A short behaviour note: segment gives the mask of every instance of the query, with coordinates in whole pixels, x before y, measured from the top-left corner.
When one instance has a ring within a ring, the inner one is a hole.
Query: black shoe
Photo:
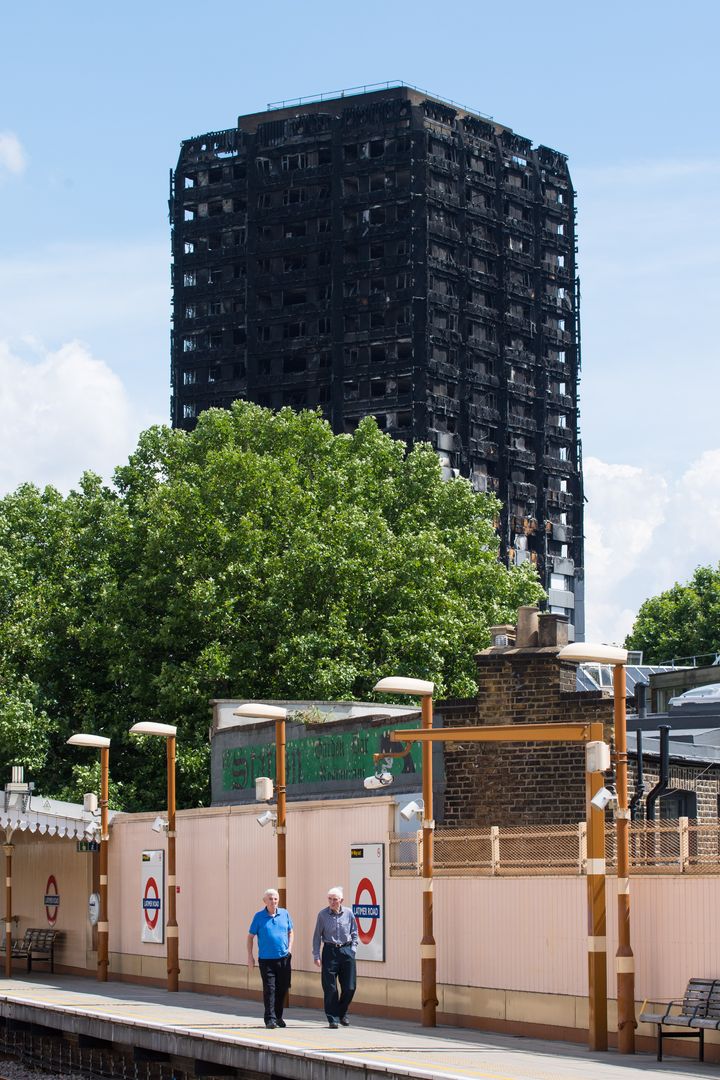
[[[350,1021],[344,1016],[339,1019],[340,1026],[341,1025],[345,1027],[350,1026]]]
[[[338,1028],[338,1024],[339,1023],[334,1020],[330,1020],[329,1023],[328,1027],[332,1029],[336,1029]]]
[[[268,1029],[274,1029],[279,1025],[274,1021],[266,1021],[264,1026]]]
[[[276,1022],[276,1026],[279,1028],[286,1028],[286,1023],[283,1018],[278,1018]]]

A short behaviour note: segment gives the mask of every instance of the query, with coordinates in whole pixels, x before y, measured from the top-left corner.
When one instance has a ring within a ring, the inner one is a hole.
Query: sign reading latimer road
[[[402,724],[392,723],[385,727],[374,727],[363,730],[314,733],[305,732],[298,738],[288,737],[286,757],[287,787],[317,784],[329,781],[361,781],[375,770],[373,754],[400,750],[400,745],[391,740],[391,733],[403,727],[417,726],[416,720]],[[228,747],[222,753],[222,785],[225,792],[254,789],[256,776],[275,776],[275,742]],[[399,773],[419,773],[421,766],[421,747],[413,743],[410,754],[395,771]]]
[[[352,910],[357,920],[359,941],[356,958],[383,962],[385,958],[384,909],[384,843],[365,843],[351,846],[350,858],[349,893],[352,905]]]

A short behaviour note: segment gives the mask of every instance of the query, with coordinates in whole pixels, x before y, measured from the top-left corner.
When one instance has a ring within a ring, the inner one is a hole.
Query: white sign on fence
[[[142,851],[141,886],[142,924],[141,942],[164,944],[165,916],[164,889],[164,850]]]
[[[385,958],[384,907],[384,843],[361,843],[351,845],[349,899],[358,924],[359,942],[357,953],[358,959],[384,962]]]

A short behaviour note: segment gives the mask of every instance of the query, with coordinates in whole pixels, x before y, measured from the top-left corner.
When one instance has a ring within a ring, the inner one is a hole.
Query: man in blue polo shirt
[[[255,914],[250,925],[247,940],[248,967],[252,969],[255,963],[253,953],[254,937],[258,937],[258,962],[263,985],[264,1019],[266,1028],[287,1027],[283,1017],[284,1004],[291,982],[291,956],[294,934],[292,921],[287,910],[279,907],[279,895],[276,889],[268,888],[263,895],[264,908]]]

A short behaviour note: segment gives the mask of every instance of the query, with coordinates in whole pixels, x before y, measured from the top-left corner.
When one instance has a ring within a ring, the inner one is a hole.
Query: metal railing
[[[539,827],[489,827],[482,829],[436,829],[434,845],[434,875],[440,877],[585,875],[587,859],[586,823]],[[698,824],[694,819],[682,818],[657,822],[632,822],[630,832],[631,874],[667,874],[720,875],[720,823]],[[421,832],[415,833],[391,834],[389,844],[389,864],[391,876],[419,876],[422,871]],[[606,824],[606,864],[608,874],[615,871],[616,836],[614,822]]]
[[[720,652],[708,652],[708,653],[670,659],[661,662],[657,667],[678,668],[682,669],[690,667],[693,668],[707,666],[715,666],[720,665]]]
[[[391,80],[376,83],[350,87],[311,95],[267,103],[267,111],[272,111],[335,99],[356,96],[375,91],[397,88],[406,88],[422,93],[435,100],[473,114],[487,120],[494,119],[490,115],[453,100],[401,80]]]

